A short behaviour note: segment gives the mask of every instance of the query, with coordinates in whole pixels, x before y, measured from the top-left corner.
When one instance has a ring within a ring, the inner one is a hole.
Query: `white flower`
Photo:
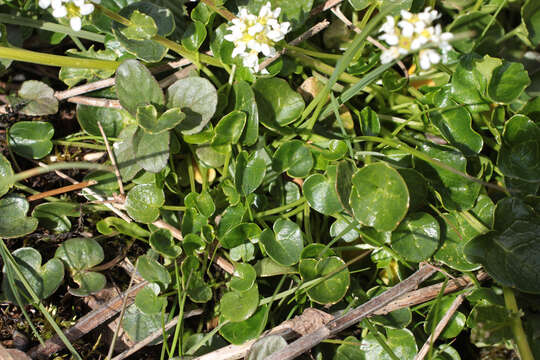
[[[92,3],[99,4],[101,0],[39,0],[39,6],[44,9],[48,9],[49,5],[52,9],[52,15],[56,18],[67,18],[73,30],[77,31],[81,30],[82,24],[82,17],[90,14],[94,11],[95,7]]]
[[[439,18],[440,14],[435,10],[427,7],[423,12],[416,14],[403,10],[400,13],[401,19],[397,20],[390,16],[387,16],[385,23],[381,26],[379,39],[386,42],[390,47],[382,52],[381,57],[381,63],[388,63],[412,52],[419,51],[419,64],[422,69],[427,69],[433,64],[438,64],[441,60],[446,61],[448,52],[452,49],[450,42],[453,37],[452,33],[446,32],[443,33],[440,25],[432,25],[433,21]],[[424,49],[429,46],[432,49]]]
[[[272,56],[276,54],[275,44],[284,39],[285,35],[290,31],[290,22],[279,23],[278,18],[281,12],[281,8],[271,9],[271,3],[268,2],[261,7],[258,15],[250,14],[246,8],[240,8],[237,17],[231,21],[233,24],[226,29],[231,32],[223,37],[224,39],[234,43],[235,47],[232,53],[232,57],[240,57],[244,66],[248,67],[254,72],[258,72],[259,54],[261,53],[265,56]]]

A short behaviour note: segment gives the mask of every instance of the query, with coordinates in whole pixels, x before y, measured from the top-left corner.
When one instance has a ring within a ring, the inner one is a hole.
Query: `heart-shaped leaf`
[[[31,285],[32,289],[39,299],[43,299],[47,298],[57,290],[64,278],[64,268],[63,263],[59,259],[53,258],[42,266],[42,258],[40,253],[35,249],[28,247],[23,247],[14,251],[12,254],[21,272],[26,280]],[[26,305],[26,300],[29,296],[25,289],[25,287],[19,279],[15,275],[14,282],[16,289],[12,289],[8,281],[6,265],[3,266],[3,273],[2,290],[6,297],[11,301],[16,303],[15,291],[19,292],[19,299]]]
[[[286,171],[289,176],[294,177],[306,177],[311,170],[314,164],[313,158],[310,150],[306,147],[302,141],[298,140],[293,140],[282,144],[274,154],[272,160],[272,166],[274,171],[278,172],[282,172]]]
[[[256,190],[261,184],[266,173],[266,162],[255,153],[250,155],[245,151],[243,151],[237,156],[235,175],[235,185],[238,192],[243,195],[246,196]]]
[[[287,125],[299,118],[304,109],[305,105],[302,96],[298,93],[292,90],[289,85],[285,80],[276,78],[259,78],[253,86],[256,98],[261,123],[267,127],[273,129],[277,127],[282,127]]]
[[[249,360],[263,360],[272,354],[286,347],[288,343],[282,336],[276,335],[270,335],[262,338],[258,340],[250,347],[248,355],[246,359]]]
[[[411,261],[418,262],[428,259],[435,251],[439,245],[440,233],[440,229],[439,224],[435,218],[427,213],[417,212],[408,215],[392,233],[392,248],[407,260]]]
[[[154,283],[158,283],[162,290],[165,290],[171,282],[171,277],[169,273],[164,266],[157,261],[153,259],[147,255],[143,255],[138,258],[137,266],[137,270],[142,277],[149,282]]]
[[[169,148],[170,140],[170,134],[166,131],[155,134],[148,133],[139,128],[135,133],[132,144],[133,144],[134,157],[137,161],[137,164],[145,170],[153,173],[157,173],[164,169],[169,158],[170,152]]]
[[[514,62],[506,62],[494,69],[488,86],[488,95],[493,101],[501,103],[509,103],[518,98],[525,89],[530,83],[530,79],[527,72],[524,68],[523,64]]]
[[[305,181],[302,187],[305,196],[310,207],[323,214],[327,215],[331,215],[342,210],[343,208],[336,192],[336,184],[330,179],[321,174],[311,174]]]
[[[407,187],[403,179],[396,170],[383,163],[374,163],[366,166],[358,170],[351,179],[353,185],[350,196],[350,204],[354,215],[357,220],[364,225],[373,227],[380,231],[390,231],[396,228],[407,212],[409,205],[409,195]]]
[[[27,217],[26,214],[29,209],[28,201],[23,196],[16,194],[9,194],[0,199],[0,212],[3,214],[0,218],[0,238],[14,238],[23,236],[33,232],[37,228],[38,220],[33,217]]]
[[[39,159],[44,157],[50,153],[53,145],[51,141],[54,134],[54,129],[51,123],[39,121],[20,121],[10,127],[8,134],[8,143],[11,149],[17,154],[29,159]]]
[[[259,304],[259,294],[258,287],[255,285],[244,291],[238,291],[234,290],[224,294],[220,301],[221,314],[226,319],[232,322],[238,322],[246,320],[254,314]]]
[[[154,314],[160,313],[162,309],[166,306],[168,300],[164,297],[159,297],[160,288],[158,284],[150,283],[138,292],[135,298],[135,304],[141,312],[149,315]]]
[[[130,20],[131,24],[128,26],[119,30],[128,40],[137,40],[141,41],[150,39],[156,35],[158,30],[153,18],[137,10],[136,10],[131,13]]]
[[[134,304],[133,304],[127,307],[123,318],[122,319],[122,326],[132,341],[136,343],[143,340],[150,335],[162,329],[162,313],[147,314],[143,312]]]
[[[58,112],[58,101],[54,94],[54,89],[42,82],[34,80],[28,80],[23,83],[18,93],[20,98],[28,102],[20,111],[23,114],[31,116],[38,116],[54,114]]]
[[[31,215],[39,220],[39,225],[51,230],[58,232],[68,232],[71,228],[71,223],[68,217],[80,217],[80,205],[76,203],[60,201],[56,201],[58,202],[43,203],[35,207]]]
[[[0,154],[0,178],[8,178],[13,176],[14,174],[13,170],[9,161],[4,155]],[[8,191],[12,186],[13,185],[8,183],[4,185],[0,185],[0,197],[6,194]]]
[[[132,188],[127,195],[125,205],[128,214],[136,220],[145,223],[150,223],[156,220],[159,215],[159,209],[164,203],[165,199],[163,190],[159,188],[154,184],[140,184]]]
[[[296,264],[299,260],[304,247],[303,242],[303,237],[299,226],[295,223],[287,219],[279,219],[274,223],[273,232],[267,229],[262,232],[260,236],[260,240],[269,256],[273,260],[279,264],[286,266],[290,266]]]
[[[157,252],[164,256],[171,258],[176,258],[180,255],[182,251],[181,247],[175,244],[173,237],[170,231],[166,229],[158,229],[150,234],[149,242],[150,246]]]
[[[232,227],[231,229],[224,234],[224,236],[219,239],[220,243],[224,248],[229,249],[240,245],[248,241],[248,240],[258,238],[261,233],[260,228],[256,224],[252,223],[242,223]]]
[[[102,126],[105,134],[109,137],[118,137],[122,130],[128,123],[133,121],[131,117],[127,111],[123,109],[100,107],[83,105],[79,104],[76,109],[77,119],[82,129],[89,134],[92,135],[101,137],[101,133],[98,126],[98,120]]]
[[[265,328],[268,317],[268,305],[262,305],[257,310],[250,318],[240,322],[231,322],[221,327],[219,333],[228,341],[233,344],[240,345],[259,336]],[[222,316],[220,319],[220,323],[226,319]]]
[[[312,301],[322,304],[332,304],[337,302],[343,298],[348,290],[350,282],[350,275],[344,261],[338,257],[334,256],[330,256],[322,259],[302,259],[299,266],[300,273],[304,281],[307,281],[333,274],[320,283],[310,288],[306,293]]]
[[[251,265],[244,263],[237,263],[231,280],[230,285],[233,290],[240,291],[246,291],[251,288],[254,284],[257,275],[255,269]]]
[[[180,124],[185,117],[185,114],[178,108],[167,109],[165,112],[158,117],[157,111],[154,105],[142,105],[137,108],[136,118],[139,126],[143,128],[147,133],[154,134],[159,134],[169,130]]]

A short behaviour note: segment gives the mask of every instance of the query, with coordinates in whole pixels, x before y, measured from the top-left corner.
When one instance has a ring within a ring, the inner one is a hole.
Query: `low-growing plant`
[[[308,351],[316,359],[443,359],[496,358],[495,352],[515,352],[522,360],[540,358],[538,295],[540,291],[540,128],[539,63],[540,6],[536,0],[378,0],[301,0],[295,1],[263,0],[139,1],[131,0],[0,0],[0,74],[1,78],[0,137],[0,252],[3,262],[1,299],[18,305],[41,347],[31,349],[32,356],[53,357],[27,310],[27,304],[38,308],[75,359],[89,358],[71,331],[67,337],[44,305],[63,301],[65,292],[80,298],[97,294],[111,282],[123,292],[119,324],[133,342],[162,347],[150,358],[195,358],[232,343],[239,356],[249,359],[289,359]],[[60,68],[57,74],[18,66],[19,61]],[[121,261],[128,272],[132,261],[129,283],[113,271]],[[112,358],[118,327],[112,341],[98,358]],[[196,308],[199,318],[187,320]]]

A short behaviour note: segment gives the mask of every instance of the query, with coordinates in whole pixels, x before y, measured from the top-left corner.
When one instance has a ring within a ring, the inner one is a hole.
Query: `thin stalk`
[[[300,199],[288,204],[261,212],[255,214],[255,217],[259,217],[258,218],[266,216],[280,213],[295,207],[303,204],[306,200],[304,197],[300,198]]]
[[[363,323],[369,330],[375,338],[375,339],[379,344],[386,352],[387,355],[394,360],[400,360],[396,355],[388,344],[386,340],[373,325],[370,321],[369,319],[364,319]]]
[[[92,144],[87,143],[83,142],[70,141],[58,140],[52,140],[52,143],[56,145],[60,145],[64,146],[73,147],[86,148],[95,150],[99,150],[101,151],[106,150],[106,147],[102,145]]]
[[[221,8],[214,4],[215,3],[211,0],[201,0],[201,2],[202,2],[225,19],[228,21],[232,21],[235,17],[236,16],[227,10],[228,9]]]
[[[283,46],[289,50],[296,51],[297,53],[301,53],[305,55],[310,56],[317,58],[333,60],[338,60],[341,56],[342,55],[334,54],[328,54],[328,53],[311,50],[287,44]]]
[[[0,46],[0,54],[2,54],[2,58],[25,62],[51,66],[78,68],[87,68],[105,70],[115,70],[120,64],[120,62],[115,61],[91,59],[87,59],[72,57],[47,54],[23,49],[13,48]]]
[[[507,287],[503,287],[503,292],[505,303],[507,310],[511,312],[513,316],[511,320],[511,328],[518,350],[521,360],[534,360],[534,357],[528,342],[526,333],[525,333],[519,313],[517,303],[513,289]]]

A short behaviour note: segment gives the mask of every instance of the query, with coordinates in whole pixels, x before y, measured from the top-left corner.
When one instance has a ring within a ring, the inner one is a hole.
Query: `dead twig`
[[[27,197],[27,201],[31,202],[48,197],[57,195],[72,191],[79,190],[99,183],[95,180],[90,180],[74,184],[47,191],[32,195]]]
[[[311,16],[312,16],[316,15],[333,7],[341,3],[344,0],[327,0],[326,2],[315,8],[311,10],[310,15]]]
[[[437,325],[432,334],[428,338],[424,344],[421,349],[415,357],[415,360],[423,360],[428,353],[430,348],[432,348],[433,344],[442,332],[454,314],[465,298],[465,294],[460,294],[455,299],[450,307],[442,318]]]
[[[122,109],[122,107],[119,100],[101,98],[97,98],[84,96],[75,96],[68,99],[67,101],[72,103],[90,106],[99,107],[111,108]]]

